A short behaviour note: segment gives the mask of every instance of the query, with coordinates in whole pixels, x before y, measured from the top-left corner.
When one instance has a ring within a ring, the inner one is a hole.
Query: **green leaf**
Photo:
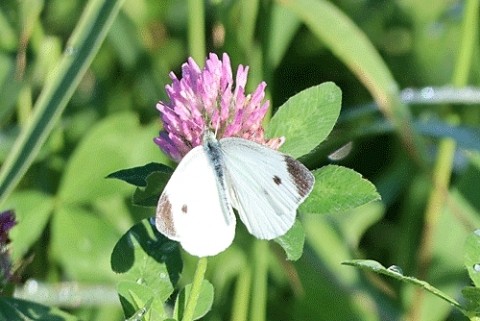
[[[55,71],[49,79],[35,104],[31,120],[22,130],[0,171],[0,204],[6,198],[30,166],[45,141],[57,122],[71,97],[101,45],[124,0],[93,0],[88,2],[78,24],[68,42],[67,48]]]
[[[305,235],[303,227],[300,221],[296,220],[294,224],[290,230],[286,234],[275,239],[275,240],[285,251],[287,255],[288,260],[296,261],[302,256],[305,239]]]
[[[160,300],[155,300],[155,291],[151,287],[131,281],[120,281],[117,286],[117,290],[119,294],[120,300],[125,316],[131,320],[144,320],[142,316],[146,315],[151,316],[145,320],[154,321],[160,321],[167,317],[166,313],[164,310],[164,303]]]
[[[214,297],[214,288],[212,284],[206,280],[203,280],[198,301],[194,313],[193,320],[198,320],[209,312],[212,306]],[[185,288],[181,290],[175,302],[174,312],[174,316],[177,320],[181,320],[183,317],[183,312],[187,303],[191,288],[191,284],[188,284]]]
[[[472,233],[467,237],[465,245],[465,254],[464,263],[469,275],[476,287],[480,287],[480,230],[477,230],[473,233]]]
[[[19,299],[3,297],[0,297],[0,321],[36,321],[45,320],[52,321],[74,321],[78,320],[77,318],[64,312],[54,308],[31,302]]]
[[[54,207],[54,200],[49,195],[34,191],[26,191],[12,194],[5,204],[7,209],[14,209],[17,223],[10,232],[10,237],[12,241],[12,258],[14,262],[22,258],[43,233]]]
[[[480,288],[467,286],[469,287],[462,288],[462,294],[466,301],[465,307],[467,316],[475,316],[479,317],[480,315]]]
[[[139,123],[135,114],[131,113],[123,113],[107,117],[93,127],[80,143],[71,157],[65,169],[61,182],[59,194],[62,201],[70,203],[89,203],[95,200],[115,196],[126,196],[131,194],[131,187],[118,181],[107,180],[103,177],[116,170],[146,162],[161,155],[152,140],[153,132],[153,126],[142,128]]]
[[[62,267],[68,275],[76,280],[81,281],[104,282],[115,280],[115,274],[111,272],[108,254],[114,246],[119,236],[115,229],[94,212],[73,205],[61,207],[54,215],[52,221],[52,232],[51,251],[54,257],[61,263]]]
[[[147,302],[143,307],[135,312],[132,316],[125,321],[142,321],[145,315],[150,311],[153,300],[154,299],[151,299],[147,301]],[[151,320],[151,318],[148,318],[148,320]]]
[[[342,262],[342,264],[356,267],[360,268],[380,274],[386,275],[395,279],[421,287],[457,308],[464,313],[462,306],[454,299],[438,289],[426,282],[413,277],[404,276],[401,270],[398,266],[390,266],[389,268],[385,268],[383,265],[376,261],[372,260],[352,260],[348,261]]]
[[[300,207],[301,212],[318,214],[337,213],[343,212],[376,200],[380,200],[380,196],[372,183],[365,179],[358,173],[351,169],[335,165],[328,165],[318,170],[314,171],[315,180],[316,180],[313,190],[307,199]]]
[[[341,91],[332,81],[306,89],[292,97],[284,104],[280,107],[270,121],[266,130],[266,136],[271,138],[284,136],[287,139],[280,149],[284,152],[296,158],[304,155],[310,152],[326,138],[331,131],[336,122],[340,112],[341,102]]]
[[[133,198],[133,204],[141,206],[152,207],[156,206],[160,195],[174,170],[165,165],[156,163],[150,163],[143,166],[122,170],[113,173],[108,175],[107,178],[116,178],[127,182],[138,187],[135,192]]]
[[[141,298],[144,305],[150,297],[146,295],[151,293],[154,299],[153,306],[160,306],[170,297],[179,278],[180,273],[182,269],[182,263],[178,243],[170,240],[157,231],[154,225],[150,224],[150,219],[145,219],[135,225],[125,234],[120,239],[114,248],[111,257],[111,267],[114,272],[121,273],[122,282],[131,282],[123,286],[123,296],[134,309],[126,312],[134,313],[140,306],[136,305],[132,299],[135,295]],[[139,285],[129,289],[127,285],[133,283]],[[126,290],[130,290],[133,294],[126,295]]]
[[[163,164],[155,163],[152,162],[145,165],[127,169],[117,171],[108,175],[107,178],[115,178],[121,180],[138,187],[147,187],[147,179],[151,174],[155,172],[159,172],[169,174],[173,173],[173,170],[169,167]]]
[[[170,171],[166,172],[155,172],[149,175],[146,180],[147,184],[145,188],[137,188],[133,196],[133,204],[141,206],[156,207],[158,200],[160,195],[167,183],[172,173],[171,169]]]

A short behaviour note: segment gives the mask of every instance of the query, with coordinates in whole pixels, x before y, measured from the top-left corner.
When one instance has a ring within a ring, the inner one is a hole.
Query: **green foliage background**
[[[453,87],[478,86],[478,1],[351,1],[293,0],[264,1],[70,0],[0,1],[0,170],[0,209],[15,208],[19,223],[12,231],[12,258],[20,269],[16,295],[70,312],[71,318],[56,309],[42,309],[46,320],[124,320],[116,289],[118,277],[110,268],[110,255],[116,243],[133,225],[154,214],[151,209],[131,205],[132,187],[119,181],[104,179],[112,172],[153,162],[170,164],[152,141],[160,127],[155,102],[166,99],[164,88],[171,70],[180,76],[182,63],[191,55],[200,63],[207,52],[229,53],[233,65],[250,65],[249,90],[265,79],[273,111],[301,90],[331,80],[342,90],[342,110],[339,121],[325,142],[300,160],[313,169],[332,163],[322,173],[335,170],[337,164],[352,168],[375,184],[383,200],[339,213],[324,203],[326,214],[301,216],[306,237],[304,254],[297,262],[285,261],[285,253],[273,243],[266,259],[268,271],[266,298],[266,320],[465,320],[452,306],[414,286],[342,265],[343,261],[364,258],[402,267],[403,273],[426,281],[462,302],[461,289],[476,279],[471,262],[480,261],[480,252],[473,241],[467,243],[468,254],[464,260],[466,237],[479,227],[480,199],[480,111],[477,104],[459,104],[453,99],[440,104],[406,104],[400,97],[400,88],[449,85]],[[210,260],[207,278],[215,288],[215,300],[206,320],[242,320],[242,306],[250,304],[255,311],[259,270],[249,268],[259,248],[242,229],[229,251]],[[190,283],[196,260],[184,255],[184,269],[179,284]],[[30,302],[17,311],[10,299],[1,299],[0,309],[29,316]],[[353,149],[342,160],[333,160],[327,156],[350,141]],[[272,133],[289,129],[288,122],[271,127]],[[32,284],[48,291],[31,293]],[[197,6],[204,4],[204,21]]]

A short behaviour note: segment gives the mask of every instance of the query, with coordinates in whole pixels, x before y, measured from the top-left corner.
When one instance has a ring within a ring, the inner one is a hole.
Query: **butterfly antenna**
[[[217,117],[217,122],[215,126],[215,133],[214,131],[215,137],[219,137],[217,135],[219,127],[220,127],[220,117]]]

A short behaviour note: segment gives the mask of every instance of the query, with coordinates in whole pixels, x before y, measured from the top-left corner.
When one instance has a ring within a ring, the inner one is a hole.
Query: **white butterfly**
[[[313,189],[314,176],[303,164],[289,156],[249,140],[231,137],[218,140],[212,132],[205,131],[202,145],[194,148],[183,158],[172,175],[159,199],[156,212],[156,226],[159,231],[171,239],[179,241],[184,249],[191,254],[199,257],[215,255],[224,250],[233,242],[236,220],[233,210],[235,208],[249,232],[259,239],[273,239],[286,233],[293,225],[298,207]]]

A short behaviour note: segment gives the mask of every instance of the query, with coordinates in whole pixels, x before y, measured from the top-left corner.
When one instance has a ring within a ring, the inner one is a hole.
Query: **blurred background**
[[[345,0],[211,1],[136,0],[112,1],[102,14],[112,16],[103,22],[101,17],[82,25],[80,17],[101,1],[59,0],[1,0],[0,5],[0,114],[1,210],[14,209],[18,223],[11,233],[10,254],[15,274],[13,280],[16,296],[62,309],[83,320],[115,321],[124,319],[115,291],[115,276],[110,267],[110,254],[117,240],[136,222],[153,215],[154,209],[131,206],[132,186],[104,178],[111,172],[156,161],[174,166],[152,141],[161,127],[156,102],[167,99],[164,87],[170,83],[169,71],[181,76],[181,65],[192,55],[200,66],[207,52],[229,53],[234,71],[238,64],[250,65],[249,90],[265,79],[273,112],[291,96],[308,87],[327,81],[334,81],[344,93],[340,118],[329,139],[302,160],[312,169],[331,163],[353,168],[376,185],[383,201],[369,204],[347,213],[302,217],[306,233],[304,256],[296,262],[285,261],[283,252],[272,244],[269,267],[267,320],[465,320],[449,304],[410,285],[345,266],[340,262],[356,258],[374,259],[386,266],[397,265],[405,274],[424,279],[462,302],[460,288],[471,284],[464,263],[464,240],[479,224],[480,196],[480,108],[478,44],[478,1]],[[242,230],[232,248],[210,261],[208,277],[216,288],[214,307],[204,320],[231,320],[234,285],[243,268],[248,265],[250,238]],[[195,260],[185,255],[183,284],[192,276]],[[99,43],[83,37],[90,27],[98,29]],[[36,109],[43,109],[43,118],[35,115]]]

